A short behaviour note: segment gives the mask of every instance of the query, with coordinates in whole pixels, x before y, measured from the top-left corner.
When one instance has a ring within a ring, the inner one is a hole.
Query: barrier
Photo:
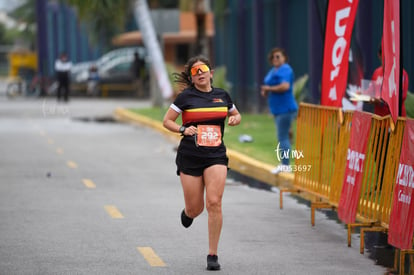
[[[380,212],[382,209],[381,205],[384,200],[382,198],[389,195],[382,189],[383,175],[385,163],[385,157],[387,153],[392,154],[395,152],[388,150],[388,140],[390,125],[390,117],[380,117],[373,114],[370,133],[368,139],[368,143],[365,162],[361,192],[358,210],[358,214],[361,220],[376,221],[380,219]]]
[[[295,161],[295,165],[299,167],[310,166],[311,170],[295,171],[293,184],[288,188],[281,189],[280,196],[280,208],[283,208],[283,193],[288,192],[304,192],[312,195],[311,200],[311,224],[315,225],[314,217],[316,208],[329,208],[336,209],[339,203],[345,172],[347,152],[352,124],[352,118],[353,112],[346,112],[342,113],[340,109],[308,104],[301,104],[298,115],[296,149],[302,151],[304,157]],[[361,188],[356,217],[356,223],[348,224],[348,245],[351,246],[351,234],[355,227],[361,227],[360,253],[364,253],[364,236],[366,232],[378,231],[386,232],[388,228],[392,204],[393,191],[400,154],[405,123],[405,119],[400,117],[394,127],[389,116],[383,117],[372,115],[371,125],[368,138]],[[408,254],[411,252],[403,251],[402,253]],[[393,125],[395,130],[390,131]]]
[[[377,175],[383,174],[383,178],[378,179],[379,183],[375,192],[376,196],[379,196],[378,203],[372,202],[373,207],[369,207],[367,202],[363,208],[365,212],[361,211],[359,215],[364,216],[364,212],[368,216],[371,214],[375,213],[375,216],[378,220],[379,224],[373,227],[361,228],[360,233],[360,253],[364,254],[365,237],[365,233],[377,231],[378,232],[386,232],[389,225],[393,194],[393,189],[396,178],[396,174],[398,167],[403,135],[405,126],[405,118],[398,118],[394,131],[384,133],[384,137],[389,139],[384,147],[383,146],[381,153],[384,152],[384,154],[380,154],[380,161],[384,161],[382,167],[377,171]],[[382,156],[386,160],[382,160]],[[372,214],[370,218],[373,218]],[[377,205],[377,207],[373,206]]]
[[[314,195],[311,201],[311,225],[315,226],[315,209],[330,208],[334,209],[337,205],[341,191],[346,159],[346,149],[349,141],[350,125],[352,118],[352,112],[345,112],[344,114],[340,108],[328,107],[324,106],[301,103],[298,114],[297,125],[297,133],[296,148],[302,151],[304,158],[296,160],[295,165],[298,167],[310,167],[310,171],[296,171],[292,188],[281,189],[280,194],[280,208],[283,208],[283,194],[287,192],[295,193],[304,192]]]
[[[361,236],[360,243],[364,244],[364,233],[367,231],[378,231],[385,232],[386,228],[380,227],[381,219],[381,212],[384,208],[383,205],[386,197],[391,196],[390,189],[384,185],[392,185],[392,182],[387,180],[383,185],[385,163],[386,155],[395,153],[388,149],[388,142],[390,130],[390,116],[382,117],[376,115],[372,115],[371,122],[371,127],[369,133],[366,150],[359,201],[356,216],[358,222],[354,223],[348,224],[348,246],[351,246],[351,233],[355,227],[361,227]],[[363,254],[363,244],[360,248],[362,252]]]
[[[296,160],[295,165],[298,167],[304,167],[308,166],[310,170],[298,171],[295,175],[294,184],[297,188],[315,195],[323,199],[329,199],[330,185],[334,170],[334,159],[337,149],[338,133],[339,135],[338,127],[340,124],[341,110],[337,108],[330,108],[316,107],[309,105],[302,104],[298,114],[297,139],[296,148],[303,152],[303,158]]]
[[[390,224],[390,217],[394,195],[395,185],[397,181],[396,177],[397,173],[398,166],[400,159],[400,153],[402,149],[402,141],[404,136],[404,132],[406,127],[406,123],[408,119],[402,118],[398,118],[395,129],[390,135],[389,148],[394,151],[399,153],[387,157],[387,161],[385,173],[384,178],[389,178],[393,185],[390,187],[391,191],[391,195],[384,203],[383,215],[381,223],[381,226],[388,229]],[[411,255],[410,260],[410,267],[411,273],[409,274],[414,274],[414,263],[412,255],[414,255],[414,249],[399,249],[399,252],[397,249],[395,255],[394,270],[398,270],[398,260],[399,262],[400,275],[405,274],[405,259],[406,255]],[[414,239],[413,239],[411,247],[413,247],[414,243]],[[414,152],[410,152],[411,154]]]
[[[350,138],[352,117],[353,117],[353,112],[349,111],[345,111],[343,114],[343,119],[342,123],[339,127],[339,137],[337,149],[334,160],[335,166],[334,173],[331,184],[332,188],[329,198],[329,203],[336,208],[338,206],[341,194],[346,165],[347,155],[347,151],[346,149],[348,146]]]
[[[341,124],[342,116],[342,112],[340,108],[328,107],[303,103],[300,106],[297,120],[296,149],[302,152],[303,157],[295,160],[295,167],[300,168],[296,170],[292,188],[284,188],[280,190],[280,208],[283,208],[283,194],[286,192],[306,192],[314,196],[314,207],[317,203],[319,207],[323,206],[328,201],[331,188],[331,184],[334,173],[334,161],[338,148],[339,129]],[[312,218],[314,215],[314,208],[312,208]]]
[[[402,142],[405,126],[406,118],[398,118],[395,128],[390,134],[388,145],[388,150],[390,153],[386,155],[386,160],[384,174],[384,179],[389,179],[388,182],[395,183],[398,166],[402,144]],[[380,221],[381,219],[381,226],[388,228],[389,224],[392,204],[393,184],[385,184],[383,187],[384,191],[391,196],[384,196],[383,198]]]
[[[314,217],[316,208],[328,208],[337,209],[339,202],[344,179],[347,160],[347,152],[352,124],[353,112],[346,112],[342,113],[340,109],[308,104],[301,104],[298,115],[296,149],[301,150],[304,157],[295,161],[295,166],[311,166],[311,171],[295,171],[294,180],[291,187],[282,189],[280,193],[280,208],[283,208],[283,192],[305,192],[312,195],[311,202],[311,224],[315,224]],[[348,225],[348,245],[351,246],[351,233],[355,227],[361,227],[360,252],[364,254],[364,237],[366,233],[376,231],[387,232],[389,225],[393,194],[400,155],[406,119],[400,117],[394,126],[389,116],[383,117],[372,115],[363,170],[362,182],[355,223]],[[399,257],[400,265],[400,271],[403,271],[405,255],[414,254],[414,250],[400,250],[400,257],[395,256],[395,268]]]
[[[316,200],[312,202],[314,209],[325,207],[337,208],[339,201],[343,183],[352,119],[352,112],[346,112],[342,113],[340,109],[308,104],[301,104],[298,115],[296,148],[303,152],[304,158],[298,159],[294,165],[299,166],[311,166],[311,171],[296,171],[292,188],[283,192],[306,192],[314,195]],[[391,207],[385,205],[390,203],[391,190],[387,180],[386,188],[381,192],[383,177],[390,178],[391,174],[395,172],[399,154],[398,146],[401,141],[403,128],[399,122],[395,132],[390,133],[390,116],[384,117],[372,115],[372,121],[367,144],[367,151],[363,173],[363,179],[357,217],[361,223],[357,225],[376,224],[384,217],[382,211]],[[387,170],[384,170],[387,153],[388,158]]]

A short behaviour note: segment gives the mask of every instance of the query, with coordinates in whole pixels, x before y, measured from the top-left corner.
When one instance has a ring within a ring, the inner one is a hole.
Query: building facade
[[[282,47],[286,49],[289,56],[289,63],[293,67],[296,78],[307,74],[309,78],[306,88],[306,101],[314,103],[320,103],[320,94],[325,20],[328,0],[228,0],[226,1],[213,1],[213,9],[215,16],[214,60],[217,67],[223,65],[227,67],[227,76],[233,87],[231,92],[242,110],[262,112],[266,107],[264,100],[260,95],[259,88],[266,73],[270,67],[267,61],[267,54],[274,47]],[[354,25],[351,49],[358,52],[363,79],[370,79],[372,74],[376,67],[380,66],[380,62],[377,57],[377,52],[382,36],[383,0],[359,0],[358,9]],[[411,80],[409,90],[414,92],[414,57],[413,52],[414,28],[414,1],[408,0],[401,0],[401,19],[403,43],[403,65]]]

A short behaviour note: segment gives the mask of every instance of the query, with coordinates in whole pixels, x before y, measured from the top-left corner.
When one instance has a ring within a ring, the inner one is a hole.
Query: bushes
[[[304,99],[306,95],[306,92],[305,87],[309,77],[308,74],[306,74],[296,79],[294,83],[293,92],[295,98],[297,102],[298,103],[302,102]]]

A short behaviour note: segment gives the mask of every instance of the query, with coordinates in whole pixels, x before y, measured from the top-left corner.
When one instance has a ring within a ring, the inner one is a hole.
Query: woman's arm
[[[167,129],[173,132],[179,133],[179,128],[180,130],[181,125],[179,125],[175,122],[179,115],[177,112],[170,108],[169,108],[166,113],[163,120],[163,126]]]
[[[272,86],[266,85],[262,85],[261,88],[261,92],[262,96],[268,95],[267,94],[268,92],[272,92],[281,93],[286,91],[289,90],[290,86],[289,82],[282,82],[281,84]]]
[[[176,111],[170,108],[169,108],[164,117],[163,122],[163,126],[167,129],[173,132],[180,133],[180,131],[181,125],[180,125],[175,122],[179,115]],[[195,126],[191,126],[186,128],[182,134],[185,135],[193,135],[196,133],[197,129]]]
[[[235,107],[230,113],[229,111],[228,120],[228,125],[231,126],[235,126],[239,124],[240,124],[241,120],[241,116],[237,109]]]

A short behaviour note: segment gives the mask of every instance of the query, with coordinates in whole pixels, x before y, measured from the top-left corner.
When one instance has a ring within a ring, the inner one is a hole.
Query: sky
[[[7,11],[5,12],[9,11],[18,6],[24,1],[22,0],[16,0],[12,1],[8,0],[0,0],[0,10]]]

